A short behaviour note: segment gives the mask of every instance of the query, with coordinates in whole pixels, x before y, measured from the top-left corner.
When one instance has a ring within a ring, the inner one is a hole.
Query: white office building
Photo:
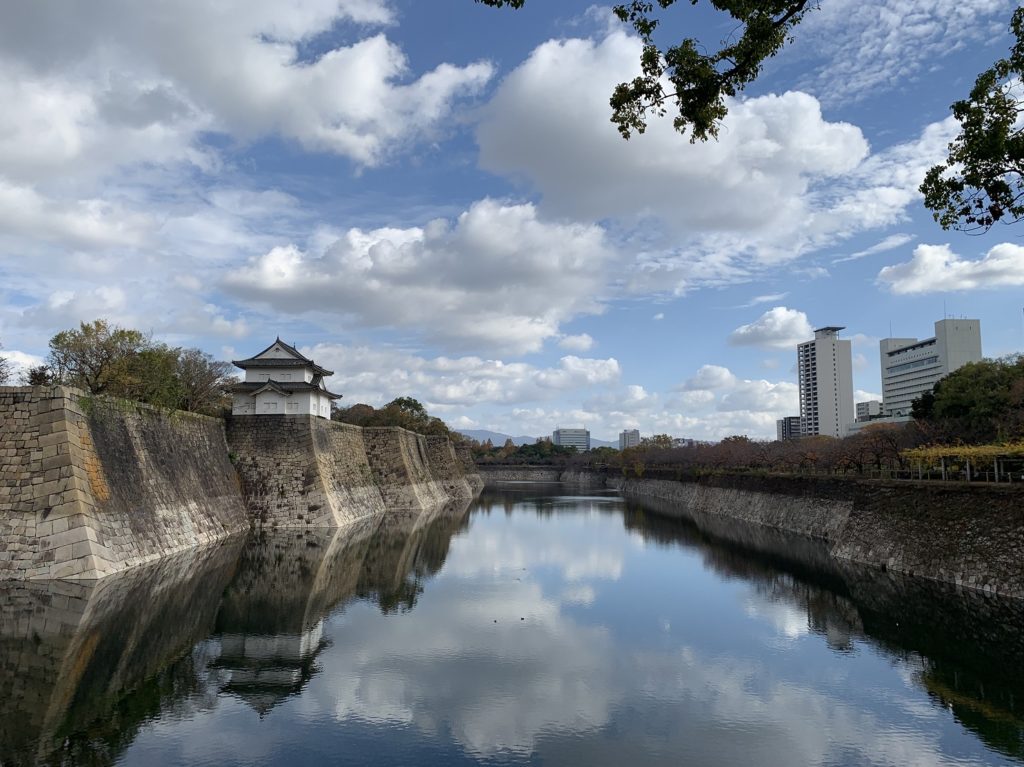
[[[880,354],[883,395],[882,411],[885,416],[891,418],[910,415],[913,401],[931,390],[940,379],[968,363],[982,361],[980,321],[972,319],[943,319],[935,323],[935,337],[922,340],[914,338],[888,338],[880,340]]]
[[[803,436],[826,435],[836,437],[845,436],[848,424],[854,421],[851,341],[839,339],[838,332],[844,328],[836,326],[829,326],[815,330],[815,339],[798,345],[798,379],[800,414],[800,431]]]
[[[584,428],[557,428],[552,435],[552,444],[565,447],[574,447],[579,451],[586,451],[590,449],[590,434],[588,430]]]
[[[639,446],[640,442],[640,435],[639,430],[635,429],[631,430],[623,430],[619,435],[619,449],[624,450],[631,447]]]
[[[857,422],[864,422],[881,416],[882,412],[882,403],[878,400],[870,400],[863,402],[859,402],[855,404],[856,412],[856,418]]]

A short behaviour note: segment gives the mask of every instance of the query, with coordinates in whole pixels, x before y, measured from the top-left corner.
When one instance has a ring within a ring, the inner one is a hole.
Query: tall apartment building
[[[824,435],[839,437],[845,436],[848,424],[854,421],[851,341],[839,339],[838,333],[844,327],[828,326],[816,330],[814,339],[798,345],[798,379],[800,410],[800,433],[805,436]]]
[[[584,428],[578,429],[571,428],[567,429],[561,428],[557,428],[552,435],[552,440],[553,444],[566,447],[573,447],[582,452],[590,449],[590,434],[588,430]]]
[[[619,449],[624,450],[631,447],[639,446],[640,442],[640,435],[639,430],[635,429],[631,430],[623,430],[619,435]]]
[[[777,440],[781,441],[799,438],[801,434],[800,420],[800,416],[789,416],[777,420]]]
[[[980,321],[972,319],[944,319],[934,323],[935,336],[924,340],[913,338],[888,338],[880,340],[880,354],[883,397],[883,414],[887,417],[910,416],[912,401],[933,389],[938,380],[970,362],[982,360]]]

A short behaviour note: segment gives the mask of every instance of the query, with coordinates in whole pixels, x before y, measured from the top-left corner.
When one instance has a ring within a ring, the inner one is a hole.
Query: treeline
[[[230,396],[225,389],[235,383],[233,364],[217,360],[196,348],[175,347],[153,341],[150,335],[137,330],[122,328],[99,319],[89,323],[80,323],[79,327],[57,333],[49,340],[49,352],[44,365],[33,367],[24,373],[21,383],[28,385],[62,384],[79,388],[90,394],[112,396],[167,408],[217,415],[230,408]],[[5,365],[0,383],[10,379],[10,369]]]
[[[340,422],[365,427],[375,427],[398,426],[421,434],[435,436],[445,436],[459,441],[463,438],[455,432],[451,432],[446,424],[440,419],[429,414],[424,406],[416,399],[409,397],[398,397],[379,409],[366,404],[359,403],[346,408],[339,408],[332,411],[331,419]]]
[[[553,444],[549,438],[535,443],[530,443],[517,446],[508,438],[501,447],[495,447],[490,439],[481,442],[463,437],[470,445],[472,455],[477,463],[490,464],[564,466],[568,464],[570,458],[577,455],[576,447],[567,447]],[[598,456],[598,451],[590,451],[587,455],[593,460]],[[607,448],[600,448],[599,451],[618,452]]]

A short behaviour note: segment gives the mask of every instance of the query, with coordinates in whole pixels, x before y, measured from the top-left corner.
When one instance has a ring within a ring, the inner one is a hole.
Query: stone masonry
[[[39,578],[95,578],[178,551],[215,540],[248,526],[235,475],[228,461],[221,421],[186,413],[172,413],[136,404],[83,396],[79,391],[58,386],[0,388],[0,539],[6,544],[0,555],[0,577]]]

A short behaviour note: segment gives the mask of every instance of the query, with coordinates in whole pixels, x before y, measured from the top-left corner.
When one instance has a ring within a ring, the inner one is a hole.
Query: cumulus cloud
[[[201,130],[215,130],[246,140],[276,133],[312,149],[344,155],[363,165],[377,164],[395,145],[430,130],[448,115],[455,98],[476,91],[489,80],[493,68],[483,61],[461,67],[445,63],[417,78],[410,77],[404,53],[382,33],[359,35],[366,25],[379,26],[393,20],[387,3],[380,0],[297,0],[286,6],[270,1],[208,3],[202,1],[133,3],[126,0],[104,0],[84,6],[69,6],[56,14],[37,4],[21,4],[6,13],[0,39],[0,67],[4,101],[24,105],[0,118],[0,163],[12,174],[64,173],[69,166],[93,167],[97,162],[138,160],[201,159],[192,142]],[[340,25],[355,25],[356,39],[305,59],[303,45]]]
[[[824,121],[816,99],[797,92],[733,102],[719,141],[691,144],[665,121],[654,121],[646,133],[625,143],[607,123],[607,94],[617,82],[632,76],[641,47],[638,39],[615,31],[599,42],[579,39],[549,41],[535,49],[527,60],[504,80],[488,106],[478,130],[481,164],[489,170],[526,179],[542,193],[545,203],[560,214],[589,218],[659,215],[678,231],[759,231],[799,225],[805,209],[802,197],[811,178],[832,177],[852,170],[868,153],[867,143],[856,126]]]
[[[813,330],[805,313],[782,306],[778,306],[767,311],[754,322],[736,328],[729,336],[729,343],[734,345],[770,348],[793,348],[796,344],[810,339],[813,335]]]
[[[296,313],[315,310],[343,316],[363,326],[404,328],[434,342],[461,349],[479,347],[494,351],[536,352],[546,339],[558,336],[560,324],[576,316],[600,312],[606,265],[613,255],[599,226],[544,221],[532,205],[505,205],[486,199],[473,205],[452,225],[441,219],[410,229],[349,230],[319,253],[304,251],[293,245],[275,247],[228,276],[224,285],[239,296],[264,302],[281,311]]]
[[[692,144],[673,130],[669,120],[653,120],[647,131],[625,143],[607,123],[607,95],[616,83],[634,76],[640,41],[617,29],[600,39],[551,40],[537,47],[523,64],[507,75],[484,110],[477,132],[481,165],[538,191],[545,210],[584,220],[612,219],[625,228],[640,228],[633,268],[623,278],[628,290],[681,295],[698,287],[748,281],[770,268],[864,231],[892,225],[906,218],[906,208],[920,197],[917,189],[927,168],[942,157],[958,126],[951,118],[927,127],[920,136],[873,154],[857,126],[825,119],[817,98],[797,91],[732,101],[718,141]]]
[[[570,355],[562,357],[554,367],[540,367],[520,362],[509,363],[472,356],[426,358],[406,351],[334,344],[320,344],[303,351],[336,373],[329,383],[332,389],[344,395],[346,404],[361,402],[378,405],[400,395],[415,397],[431,406],[467,408],[490,404],[506,405],[551,399],[567,392],[576,392],[616,383],[621,375],[619,363],[614,358],[592,359]]]
[[[884,267],[878,274],[878,282],[897,294],[907,294],[986,289],[1024,285],[1024,247],[1008,243],[994,245],[982,258],[974,260],[963,258],[954,253],[948,244],[938,245],[921,244],[916,247],[909,262]]]
[[[732,386],[736,383],[736,377],[727,367],[709,364],[704,364],[694,376],[686,380],[681,388],[685,391],[708,390],[714,390]]]
[[[594,345],[594,339],[588,334],[584,333],[582,334],[565,336],[559,340],[559,346],[564,349],[574,351],[589,351]]]

